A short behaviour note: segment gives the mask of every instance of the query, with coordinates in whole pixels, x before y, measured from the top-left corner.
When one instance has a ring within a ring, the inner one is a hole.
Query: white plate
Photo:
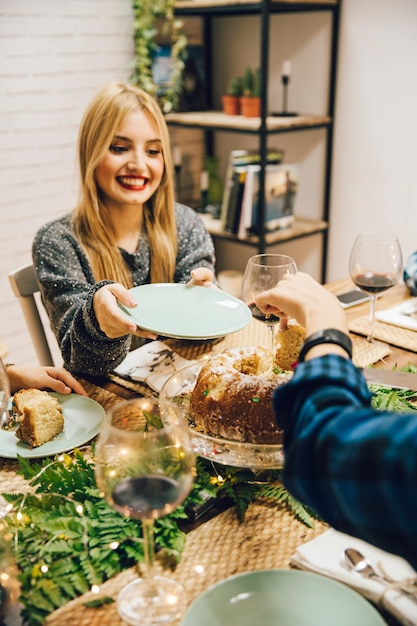
[[[87,397],[75,394],[63,395],[51,392],[51,395],[57,398],[62,407],[64,419],[64,430],[52,440],[38,447],[31,449],[28,444],[19,440],[14,433],[0,430],[0,457],[9,458],[17,458],[18,455],[27,458],[43,458],[71,450],[86,443],[96,436],[99,431],[105,412],[102,406],[95,401]]]
[[[241,301],[223,291],[197,286],[169,283],[160,283],[144,285],[132,288],[130,292],[133,298],[138,302],[138,306],[133,309],[127,308],[119,303],[120,309],[141,328],[163,336],[175,338],[199,340],[220,337],[237,331],[248,325],[252,317],[249,308]]]

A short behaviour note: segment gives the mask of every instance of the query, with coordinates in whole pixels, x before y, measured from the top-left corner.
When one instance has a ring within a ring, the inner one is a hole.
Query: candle
[[[173,148],[173,160],[174,166],[179,166],[181,165],[182,157],[181,149],[179,146],[175,145]]]
[[[207,170],[203,170],[201,173],[200,186],[201,191],[206,191],[208,190],[209,180],[208,172]]]
[[[286,60],[283,62],[282,69],[282,75],[285,76],[290,76],[291,74],[291,62],[290,60]]]

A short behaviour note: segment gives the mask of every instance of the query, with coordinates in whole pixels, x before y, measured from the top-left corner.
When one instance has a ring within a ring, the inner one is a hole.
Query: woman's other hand
[[[111,283],[100,288],[95,294],[93,300],[94,311],[100,328],[105,335],[112,339],[131,334],[148,339],[156,339],[157,335],[148,331],[141,329],[131,320],[126,317],[118,306],[118,302],[129,308],[135,308],[138,304],[132,297],[129,291],[122,285],[118,283]]]
[[[68,371],[61,367],[48,366],[44,367],[38,366],[18,366],[14,365],[8,367],[7,372],[10,384],[11,393],[14,393],[20,389],[27,388],[48,389],[61,394],[69,394],[73,392],[84,396],[88,395],[82,386]]]
[[[191,271],[191,280],[186,284],[200,286],[216,289],[220,289],[214,282],[214,276],[213,272],[209,269],[204,267],[200,267]]]

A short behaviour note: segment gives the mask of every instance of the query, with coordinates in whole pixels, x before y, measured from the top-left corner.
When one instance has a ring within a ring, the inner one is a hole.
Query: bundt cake
[[[209,435],[248,443],[277,444],[282,443],[283,431],[277,427],[272,405],[272,393],[278,385],[283,384],[291,378],[293,367],[305,337],[305,329],[297,324],[290,324],[287,329],[278,331],[276,337],[277,348],[274,368],[271,367],[271,352],[260,346],[229,349],[214,355],[203,365],[190,398],[190,416],[197,429]]]

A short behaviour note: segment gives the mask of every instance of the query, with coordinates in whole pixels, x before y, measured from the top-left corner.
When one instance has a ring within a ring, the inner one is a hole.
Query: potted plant
[[[227,87],[226,94],[222,96],[222,100],[223,112],[228,115],[240,115],[240,99],[242,95],[242,77],[238,76],[233,76],[229,81]]]
[[[176,17],[174,13],[175,0],[132,0],[132,6],[134,14],[133,28],[134,32],[135,54],[133,62],[133,72],[130,81],[157,98],[164,113],[177,109],[182,88],[182,75],[184,70],[187,42],[187,38],[183,30],[183,22]],[[161,92],[155,82],[153,74],[153,61],[160,42],[170,47],[171,73],[169,83]]]
[[[244,73],[242,81],[242,96],[240,100],[241,106],[241,112],[244,117],[256,117],[260,116],[261,102],[261,72],[259,68],[255,70],[249,67],[247,67]]]

